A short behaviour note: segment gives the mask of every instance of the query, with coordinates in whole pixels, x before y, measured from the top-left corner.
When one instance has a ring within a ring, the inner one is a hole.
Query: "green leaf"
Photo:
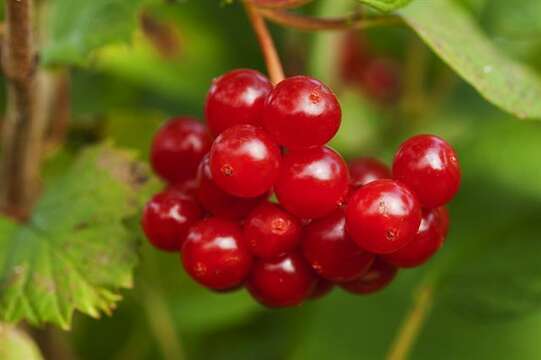
[[[11,322],[25,320],[32,324],[52,323],[68,329],[75,309],[97,318],[103,312],[110,314],[121,297],[117,289],[132,287],[132,270],[137,261],[137,240],[127,225],[127,220],[136,214],[148,177],[147,172],[129,154],[117,151],[106,144],[85,151],[66,174],[52,183],[39,201],[32,217],[27,224],[19,226],[2,219],[0,223],[0,320]]]
[[[137,23],[137,11],[142,0],[53,0],[51,2],[48,21],[48,41],[42,53],[42,59],[45,64],[84,64],[88,59],[88,55],[94,50],[108,44],[128,41]]]
[[[23,332],[9,325],[0,325],[0,359],[5,360],[41,360],[43,359],[37,346],[29,336]]]
[[[520,118],[541,118],[541,82],[538,76],[529,68],[508,58],[496,48],[482,32],[469,15],[457,4],[449,0],[415,1],[400,12],[406,21],[435,52],[452,68],[475,88],[489,101],[506,111],[515,115]]]
[[[396,10],[405,6],[411,2],[413,0],[358,0],[363,3],[368,5],[376,9],[381,11],[388,12]]]

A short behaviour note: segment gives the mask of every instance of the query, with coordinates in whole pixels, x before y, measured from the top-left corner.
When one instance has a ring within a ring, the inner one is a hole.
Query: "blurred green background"
[[[216,295],[194,284],[183,272],[178,256],[158,253],[143,241],[140,264],[136,269],[134,290],[123,291],[124,298],[113,315],[96,320],[77,314],[70,333],[52,328],[35,332],[51,359],[308,359],[383,359],[422,286],[429,286],[433,294],[433,306],[413,348],[410,359],[541,359],[541,124],[538,119],[520,120],[490,104],[425,46],[414,32],[406,27],[373,29],[350,35],[343,33],[307,33],[271,25],[287,74],[307,74],[320,78],[336,90],[344,110],[343,127],[332,145],[349,158],[356,156],[377,156],[389,162],[399,143],[414,133],[435,133],[455,145],[463,168],[463,186],[450,208],[452,228],[444,248],[430,263],[419,269],[401,272],[395,282],[381,294],[365,297],[352,296],[337,289],[323,299],[290,310],[266,310],[249,298],[245,291]],[[171,116],[184,114],[202,117],[205,94],[213,78],[235,67],[265,69],[258,45],[240,4],[221,4],[218,0],[139,1],[134,13],[128,1],[110,1],[111,8],[81,15],[74,0],[56,0],[44,5],[51,20],[46,34],[53,44],[41,55],[51,69],[69,69],[72,117],[66,147],[47,161],[46,176],[53,179],[82,147],[111,138],[118,147],[136,149],[146,160],[150,142],[157,127]],[[500,51],[541,73],[541,8],[538,0],[453,0],[479,25]],[[373,56],[392,63],[399,83],[397,95],[385,100],[370,95],[362,86],[339,75],[347,36],[369,48]],[[77,34],[66,34],[72,23],[93,29],[98,43],[104,23],[113,40],[127,36],[128,42],[107,41],[84,57],[70,52],[69,41],[77,41]],[[358,3],[352,0],[316,0],[300,11],[314,16],[331,16],[346,13]],[[114,17],[128,13],[134,18],[131,25]]]

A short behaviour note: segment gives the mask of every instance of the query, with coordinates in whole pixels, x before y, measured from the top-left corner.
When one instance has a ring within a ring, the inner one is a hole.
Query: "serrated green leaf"
[[[35,209],[32,217],[27,224],[18,226],[3,220],[0,224],[0,295],[0,318],[7,322],[27,321],[32,324],[52,323],[68,329],[75,309],[94,317],[99,317],[102,312],[110,314],[121,297],[117,289],[132,287],[132,270],[137,261],[137,240],[124,222],[139,209],[141,187],[147,182],[147,171],[140,166],[130,154],[118,151],[107,145],[103,145],[85,151],[68,172],[52,184],[44,194]]]
[[[0,359],[5,360],[41,360],[43,359],[38,348],[31,338],[28,335],[12,326],[0,324]]]
[[[128,41],[137,23],[137,11],[142,0],[52,0],[50,6],[48,21],[48,41],[42,52],[42,59],[45,64],[82,64],[88,61],[87,57],[93,50],[108,44]]]
[[[376,9],[381,11],[388,12],[396,10],[405,6],[413,0],[359,0],[359,1]]]
[[[541,81],[538,75],[525,66],[510,59],[496,48],[482,32],[479,27],[467,13],[457,4],[449,0],[432,0],[430,1],[416,1],[399,11],[406,21],[435,52],[439,56],[461,76],[475,88],[489,101],[506,111],[515,115],[520,118],[541,118]]]

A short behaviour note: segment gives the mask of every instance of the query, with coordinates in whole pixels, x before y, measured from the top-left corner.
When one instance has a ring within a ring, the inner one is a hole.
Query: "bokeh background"
[[[442,136],[457,148],[463,171],[463,186],[450,208],[452,229],[443,250],[428,264],[419,269],[400,272],[395,282],[382,293],[365,297],[352,296],[337,289],[323,299],[288,310],[266,310],[252,300],[244,290],[230,294],[214,294],[194,284],[184,273],[178,256],[159,253],[142,241],[134,289],[123,292],[124,299],[112,316],[97,320],[76,314],[71,333],[51,328],[37,334],[55,359],[288,359],[383,359],[420,290],[430,288],[432,307],[411,352],[411,359],[541,359],[541,125],[538,120],[520,120],[491,105],[431,52],[409,28],[382,28],[357,32],[308,33],[271,25],[287,75],[308,74],[321,79],[336,91],[344,110],[343,126],[332,145],[347,157],[376,156],[389,163],[399,143],[414,133],[432,133]],[[160,124],[173,115],[193,115],[202,119],[205,94],[213,78],[233,68],[255,68],[265,72],[260,50],[242,8],[238,3],[228,4],[215,0],[149,1],[133,16],[136,26],[127,43],[110,44],[92,52],[90,57],[70,59],[76,65],[55,70],[70,83],[71,120],[66,146],[46,162],[45,177],[54,178],[82,147],[110,139],[119,147],[136,150],[146,160],[152,136]],[[541,72],[541,8],[539,0],[454,0],[471,16],[503,52]],[[300,10],[310,15],[329,16],[347,13],[356,3],[351,0],[317,0]],[[77,8],[77,1],[53,1],[49,16],[63,16],[49,35],[54,36],[70,25],[70,7]],[[97,19],[79,18],[80,26],[99,26]],[[51,47],[45,55],[54,60],[64,49]],[[115,16],[115,11],[97,16]]]

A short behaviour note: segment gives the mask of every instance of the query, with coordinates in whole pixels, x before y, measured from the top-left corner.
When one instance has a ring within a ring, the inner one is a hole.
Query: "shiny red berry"
[[[316,284],[309,297],[312,300],[319,299],[329,294],[334,288],[334,283],[323,278],[319,277],[316,282]]]
[[[268,136],[264,131],[251,125],[237,125],[228,129],[218,136],[212,146],[210,154],[210,166],[213,179],[218,186],[230,194],[240,197],[256,197],[264,194],[269,191],[278,175],[281,158],[280,149]]]
[[[440,138],[432,135],[419,135],[411,138],[402,144],[395,157],[393,165],[393,176],[411,189],[417,196],[423,207],[428,208],[435,208],[443,205],[447,203],[452,199],[459,189],[461,178],[461,172],[456,153],[450,145]]]
[[[317,278],[308,264],[301,256],[295,253],[291,253],[277,258],[269,259],[260,259],[255,262],[246,286],[253,297],[262,304],[269,307],[285,307],[298,305],[310,296],[316,284]]]
[[[404,268],[411,268],[419,266],[427,262],[441,247],[445,239],[445,231],[444,224],[448,221],[441,217],[447,214],[438,208],[431,210],[424,210],[423,217],[415,239],[404,247],[395,252],[388,254],[383,257],[385,261],[397,267]]]
[[[209,157],[207,154],[201,162],[198,172],[197,181],[196,199],[200,202],[201,206],[212,214],[220,217],[235,220],[240,220],[246,216],[261,202],[268,198],[268,193],[256,198],[244,198],[236,197],[224,191],[214,183],[210,169]]]
[[[276,86],[268,97],[264,108],[262,120],[263,126],[279,144],[292,149],[297,149],[321,146],[331,140],[338,130],[341,122],[341,108],[333,92],[318,80],[304,76],[295,76],[282,81]]]
[[[370,252],[378,254],[385,254],[397,251],[412,241],[415,237],[421,221],[421,208],[415,196],[404,185],[392,180],[377,180],[358,189],[352,196],[346,208],[346,224],[348,233],[360,247]]]
[[[179,117],[171,120],[158,130],[154,138],[151,149],[151,164],[155,172],[162,178],[171,183],[179,183],[194,178],[197,170],[198,165],[204,155],[210,150],[211,142],[210,136],[206,127],[201,123],[194,119],[187,117]]]
[[[157,248],[166,251],[179,251],[185,238],[189,228],[202,217],[201,210],[196,202],[191,198],[173,189],[164,191],[155,195],[145,206],[142,217],[141,224],[144,231],[151,244]]]
[[[253,254],[259,257],[266,258],[276,257],[291,251],[296,247],[300,240],[301,232],[301,225],[299,220],[276,205],[268,202],[264,202],[255,208],[245,220],[244,227],[244,234]]]
[[[373,255],[360,248],[350,238],[346,232],[345,223],[345,217],[342,210],[337,210],[332,214],[325,218],[316,220],[309,224],[305,229],[302,244],[303,255],[311,265],[314,270],[322,277],[333,282],[347,282],[358,278],[368,271],[374,259]]]
[[[367,184],[375,180],[384,179],[390,179],[392,178],[390,169],[383,163],[377,159],[365,157],[360,157],[349,162],[349,168],[352,187],[357,188]]]
[[[272,89],[272,84],[265,76],[255,70],[245,69],[237,69],[229,72],[214,80],[207,96],[205,107],[205,114],[210,131],[216,136],[225,130],[235,125],[244,124],[260,125],[260,119],[265,100]]]
[[[372,266],[366,274],[360,278],[351,282],[340,284],[342,288],[351,293],[358,294],[368,294],[376,292],[388,286],[396,276],[397,272],[396,268],[377,257]]]
[[[252,263],[252,257],[247,245],[244,240],[240,226],[233,222],[217,218],[210,218],[201,221],[190,228],[182,248],[182,262],[187,273],[196,281],[206,287],[216,290],[225,290],[234,288],[242,284],[250,271]]]
[[[331,213],[340,206],[348,191],[349,177],[347,165],[338,153],[328,147],[319,147],[310,149],[288,153],[283,159],[280,174],[275,184],[274,190],[282,206],[290,212],[300,218],[316,218],[323,217]]]

